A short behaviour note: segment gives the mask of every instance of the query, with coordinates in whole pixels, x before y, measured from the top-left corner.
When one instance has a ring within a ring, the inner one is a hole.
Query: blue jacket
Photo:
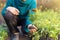
[[[23,15],[27,14],[27,11],[30,10],[36,9],[37,4],[36,6],[36,0],[26,0],[26,2],[22,2],[21,0],[7,0],[6,5],[2,11],[2,15],[4,16],[6,11],[6,8],[10,6],[12,6],[18,9],[20,12],[19,16],[22,17],[20,16],[25,17],[29,15],[23,16]],[[31,11],[30,13],[32,13]],[[29,14],[29,13],[28,12],[28,14]]]
[[[36,9],[37,6],[36,1],[37,0],[27,0],[24,2],[21,0],[7,0],[6,2],[6,6],[4,7],[2,11],[2,15],[4,16],[6,11],[6,8],[10,6],[17,8],[20,12],[18,16],[18,17],[23,18],[29,19],[27,18],[29,18],[28,14],[32,14],[35,13],[31,10]],[[27,23],[27,25],[31,23],[31,21],[27,20],[26,25]],[[28,12],[26,11],[30,10],[30,12]]]

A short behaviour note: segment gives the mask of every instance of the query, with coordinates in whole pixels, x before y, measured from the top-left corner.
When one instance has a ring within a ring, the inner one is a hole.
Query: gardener
[[[17,27],[17,26],[21,26],[21,31],[22,29],[23,34],[27,34],[31,32],[35,32],[37,28],[33,25],[32,24],[32,23],[29,19],[29,14],[33,14],[32,15],[36,12],[36,8],[37,4],[36,5],[36,0],[7,0],[6,5],[2,11],[2,14],[4,18],[10,32],[10,34],[13,34],[14,36],[14,33],[19,33],[19,31]],[[30,28],[32,29],[29,29]]]

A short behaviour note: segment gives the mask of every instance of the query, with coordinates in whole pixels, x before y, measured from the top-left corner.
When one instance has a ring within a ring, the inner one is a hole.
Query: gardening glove
[[[19,15],[19,10],[13,7],[9,7],[5,10],[9,11],[14,15]]]

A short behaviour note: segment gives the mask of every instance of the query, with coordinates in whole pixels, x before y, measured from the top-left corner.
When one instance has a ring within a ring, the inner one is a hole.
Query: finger
[[[15,15],[19,15],[19,13],[18,9],[14,8],[16,9],[13,11],[15,11]]]
[[[14,9],[13,14],[15,15],[19,15],[18,12],[17,13]]]
[[[18,15],[17,11],[16,13],[15,11],[15,15]]]
[[[37,32],[35,31],[37,30],[33,29],[34,32]]]
[[[19,10],[15,8],[14,9],[17,13],[18,14],[19,14]]]
[[[31,29],[30,32],[32,33],[36,31],[37,30]]]
[[[19,10],[17,9],[16,10],[19,14]]]

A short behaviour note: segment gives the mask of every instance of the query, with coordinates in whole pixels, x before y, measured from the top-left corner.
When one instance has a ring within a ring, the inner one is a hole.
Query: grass
[[[47,37],[46,36],[47,32],[48,34],[48,36],[54,38],[54,40],[57,40],[58,36],[59,33],[60,35],[60,12],[57,12],[51,9],[45,11],[37,10],[36,14],[32,15],[34,16],[30,15],[30,19],[33,23],[33,24],[37,26],[39,30],[37,32],[33,33],[35,36],[33,39],[34,40],[39,40],[41,36]],[[4,40],[7,35],[7,30],[5,28],[5,26],[4,28],[1,24],[0,27],[0,40]]]
[[[60,35],[60,9],[59,12],[57,12],[52,9],[49,9],[45,11],[37,10],[37,13],[32,16],[33,15],[30,15],[30,19],[33,23],[33,24],[37,26],[39,30],[37,32],[33,33],[35,36],[33,39],[34,40],[39,40],[41,36],[47,37],[46,36],[46,34],[49,33],[49,37],[51,37],[55,39],[53,40],[57,40],[58,36],[59,33]],[[1,24],[0,27],[0,40],[4,40],[5,38],[6,36],[7,38],[7,30],[5,28],[5,26],[4,28]],[[1,4],[1,8],[5,5]]]
[[[6,28],[1,25],[0,26],[0,40],[5,40],[5,39],[7,36],[7,32]]]
[[[42,36],[46,37],[46,34],[48,34],[48,36],[54,38],[54,40],[58,40],[57,37],[58,39],[58,34],[60,34],[60,12],[57,12],[51,9],[45,11],[37,10],[37,13],[33,15],[35,16],[30,15],[31,17],[30,18],[34,25],[36,25],[38,27],[39,31],[38,31],[34,34],[36,35],[34,39],[37,40]],[[38,39],[38,37],[39,37],[39,38]]]

